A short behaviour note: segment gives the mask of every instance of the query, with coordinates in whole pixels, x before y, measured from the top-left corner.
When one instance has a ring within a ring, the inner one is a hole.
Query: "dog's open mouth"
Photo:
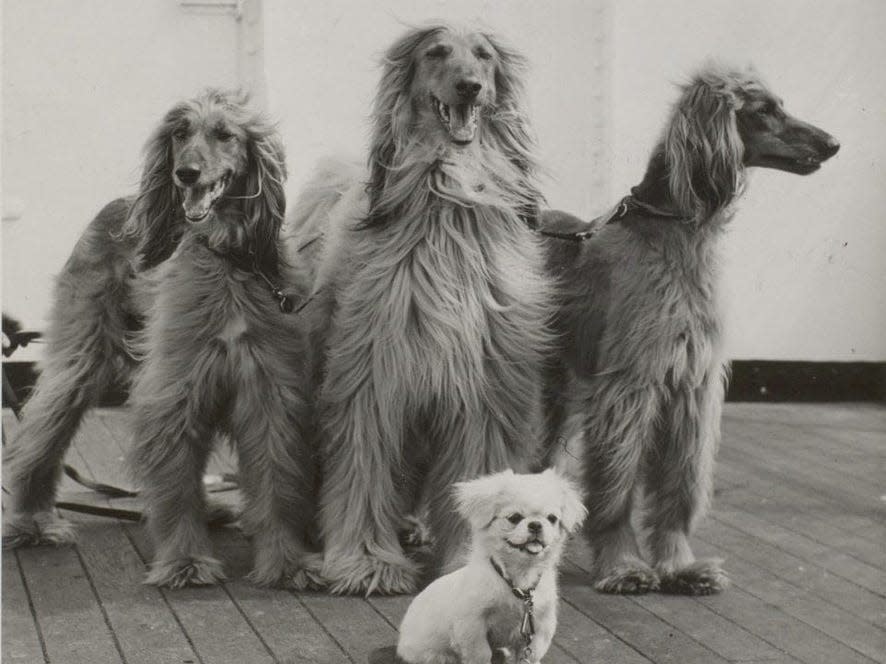
[[[824,159],[818,156],[812,155],[801,157],[794,157],[775,155],[761,158],[761,165],[796,174],[802,175],[806,175],[816,171],[820,168]]]
[[[479,106],[471,103],[456,105],[448,105],[431,95],[432,104],[441,123],[448,132],[454,142],[459,145],[465,145],[471,143],[475,138],[478,124]]]
[[[511,547],[533,556],[540,554],[547,548],[543,542],[537,539],[530,539],[525,542],[517,544],[507,540],[506,541]]]
[[[208,216],[213,206],[226,190],[230,180],[230,174],[226,174],[207,186],[198,184],[187,186],[182,188],[184,198],[183,203],[186,218],[191,222],[200,222]]]

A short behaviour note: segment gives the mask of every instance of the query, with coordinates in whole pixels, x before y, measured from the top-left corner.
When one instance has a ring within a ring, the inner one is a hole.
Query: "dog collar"
[[[533,585],[526,589],[519,588],[510,580],[502,566],[497,563],[494,558],[490,557],[490,562],[493,568],[509,587],[513,595],[522,602],[523,612],[520,625],[520,633],[525,645],[520,661],[529,661],[531,654],[531,642],[535,633],[534,616],[534,599],[533,594],[540,581],[541,575]]]
[[[538,229],[537,232],[543,236],[572,241],[581,242],[595,236],[603,226],[618,221],[627,216],[630,212],[638,210],[650,216],[674,219],[683,222],[691,221],[691,218],[666,210],[659,208],[638,199],[631,194],[626,196],[607,214],[592,220],[588,230],[572,233],[563,233]]]

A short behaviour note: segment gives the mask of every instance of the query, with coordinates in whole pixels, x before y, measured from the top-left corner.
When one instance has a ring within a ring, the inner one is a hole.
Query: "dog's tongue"
[[[213,191],[213,187],[196,185],[185,189],[183,205],[186,217],[193,220],[201,219],[207,215],[214,199],[212,195]]]
[[[194,221],[200,220],[208,214],[214,202],[221,196],[225,189],[228,178],[223,176],[211,185],[196,185],[189,187],[184,190],[184,196],[183,207],[187,218]]]
[[[477,107],[472,104],[464,104],[450,107],[449,132],[453,139],[460,142],[469,142],[473,140],[477,129]]]
[[[530,541],[525,545],[525,549],[532,554],[536,554],[542,551],[544,547],[541,542],[535,541]]]

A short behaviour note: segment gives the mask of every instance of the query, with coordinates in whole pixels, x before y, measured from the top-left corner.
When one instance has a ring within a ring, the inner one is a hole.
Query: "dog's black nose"
[[[475,79],[463,79],[458,81],[455,86],[459,96],[466,100],[472,100],[476,98],[482,88],[482,84]]]
[[[542,524],[538,521],[532,521],[527,524],[528,530],[532,533],[537,533],[541,532],[542,528]]]
[[[826,153],[829,158],[834,155],[840,150],[840,143],[836,138],[832,136],[828,136],[826,143]]]
[[[183,167],[176,169],[175,174],[182,183],[186,185],[190,185],[197,182],[201,174],[199,169],[187,167]]]

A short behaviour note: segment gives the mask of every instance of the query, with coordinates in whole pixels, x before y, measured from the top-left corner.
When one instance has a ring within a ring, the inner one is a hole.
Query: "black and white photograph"
[[[2,547],[0,661],[17,664],[886,664],[886,47],[886,2],[872,0],[4,0],[0,2],[0,308],[2,312]]]

